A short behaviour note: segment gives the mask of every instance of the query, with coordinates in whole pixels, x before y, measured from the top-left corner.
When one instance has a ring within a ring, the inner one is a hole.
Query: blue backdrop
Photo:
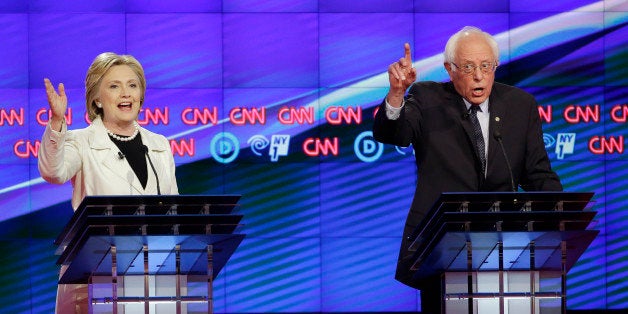
[[[0,313],[53,313],[58,271],[52,242],[71,215],[71,184],[55,186],[42,181],[36,168],[39,141],[48,117],[43,78],[65,83],[69,100],[68,124],[71,129],[86,127],[83,80],[88,66],[96,55],[105,51],[133,54],[144,65],[149,86],[139,122],[146,127],[167,136],[172,142],[181,194],[241,194],[246,238],[215,282],[215,311],[234,313],[261,312],[339,312],[416,311],[420,308],[418,292],[394,281],[393,276],[402,227],[414,189],[415,171],[411,149],[377,144],[370,133],[374,109],[387,93],[386,67],[403,55],[403,42],[410,42],[420,80],[447,81],[441,54],[448,36],[466,25],[475,25],[495,35],[502,48],[497,80],[524,88],[536,96],[544,128],[546,149],[567,191],[594,191],[598,236],[568,275],[568,309],[628,309],[628,203],[625,190],[628,162],[625,146],[628,133],[628,2],[620,0],[489,1],[349,0],[222,0],[153,1],[145,0],[74,1],[17,0],[0,2],[0,145],[0,260]]]

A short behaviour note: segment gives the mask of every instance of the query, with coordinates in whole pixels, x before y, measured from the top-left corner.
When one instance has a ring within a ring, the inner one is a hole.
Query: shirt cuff
[[[54,142],[60,142],[61,139],[64,138],[67,131],[67,125],[64,117],[61,126],[61,130],[58,131],[53,128],[52,127],[51,122],[47,123],[46,130],[48,133],[48,138]]]
[[[405,100],[403,101],[402,102],[401,106],[397,108],[390,105],[387,100],[385,100],[386,108],[386,115],[389,120],[397,120],[400,116],[401,111],[403,108],[405,104]]]

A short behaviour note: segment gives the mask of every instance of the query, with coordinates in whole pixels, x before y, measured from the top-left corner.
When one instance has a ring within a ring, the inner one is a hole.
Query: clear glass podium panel
[[[476,314],[491,313],[516,314],[562,314],[561,302],[562,304],[561,272],[521,271],[507,271],[502,273],[500,278],[500,273],[495,271],[486,272],[482,271],[469,274],[465,272],[448,272],[444,274],[445,287],[444,300],[446,314],[472,313]],[[469,291],[469,279],[471,283],[471,291]],[[471,309],[469,305],[471,301],[473,305]]]

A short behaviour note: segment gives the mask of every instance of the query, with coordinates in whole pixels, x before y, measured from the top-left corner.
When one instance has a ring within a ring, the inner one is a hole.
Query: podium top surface
[[[231,214],[234,208],[239,207],[238,202],[241,196],[239,195],[141,195],[135,196],[110,195],[106,196],[91,196],[85,197],[71,218],[55,241],[57,245],[63,243],[65,238],[72,236],[77,226],[83,222],[88,215],[109,215],[113,216],[120,215],[168,215],[175,209],[177,214],[189,214],[193,215],[201,213],[206,215],[210,214],[214,215],[219,214],[226,215]]]
[[[109,195],[105,196],[91,196],[85,197],[77,209],[77,212],[85,208],[92,207],[104,207],[111,206],[115,207],[134,206],[182,206],[217,205],[237,205],[241,195],[139,195],[135,196],[115,195]]]
[[[113,259],[120,274],[133,274],[141,265],[135,265],[136,261],[142,261],[142,252],[147,251],[152,265],[159,265],[150,269],[150,274],[170,274],[176,272],[187,275],[208,273],[208,266],[217,274],[246,235],[234,233],[239,226],[243,215],[231,213],[234,208],[238,207],[239,195],[153,195],[151,196],[91,196],[84,199],[55,242],[59,247],[57,251],[60,256],[57,263],[68,266],[60,283],[85,283],[88,277],[92,275],[112,273]],[[207,263],[208,248],[212,249],[213,263]]]
[[[595,193],[591,192],[551,192],[540,191],[536,192],[446,192],[441,194],[432,207],[423,221],[416,227],[412,238],[415,239],[424,230],[446,212],[472,212],[485,213],[498,211],[505,212],[542,212],[571,211],[584,211],[590,203],[591,199]]]
[[[449,203],[461,204],[466,202],[473,204],[491,203],[500,202],[504,204],[522,204],[528,202],[532,205],[532,210],[540,207],[534,207],[534,204],[554,204],[560,202],[564,204],[574,204],[574,206],[568,206],[563,210],[582,210],[590,201],[594,194],[593,192],[557,192],[535,191],[533,192],[446,192],[441,194],[434,204],[433,209],[436,209],[440,204]]]
[[[436,272],[456,270],[478,270],[497,269],[497,263],[488,263],[504,259],[504,269],[562,269],[567,270],[572,266],[599,232],[587,229],[596,215],[595,211],[587,210],[594,193],[564,192],[478,192],[474,193],[442,193],[425,218],[416,228],[409,248],[414,260],[411,268],[416,278]],[[568,252],[562,252],[566,246]]]

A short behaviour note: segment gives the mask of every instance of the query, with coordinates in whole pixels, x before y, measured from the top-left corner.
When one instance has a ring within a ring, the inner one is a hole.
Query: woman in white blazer
[[[137,118],[145,97],[146,83],[143,68],[135,58],[129,55],[118,55],[114,53],[104,53],[97,56],[88,70],[85,83],[86,87],[86,106],[91,124],[86,128],[75,130],[68,130],[64,119],[67,108],[67,99],[63,83],[58,84],[58,93],[48,78],[44,79],[48,101],[52,114],[43,136],[38,154],[38,165],[41,176],[50,183],[61,184],[71,181],[73,187],[72,206],[75,210],[86,195],[136,195],[179,194],[175,174],[175,165],[169,142],[164,136],[148,131],[138,125]],[[87,309],[87,285],[59,285],[56,313],[84,313]]]

